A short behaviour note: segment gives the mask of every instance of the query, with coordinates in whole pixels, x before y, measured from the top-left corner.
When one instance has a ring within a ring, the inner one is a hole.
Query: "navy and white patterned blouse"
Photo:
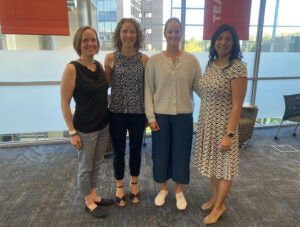
[[[142,63],[142,53],[138,52],[132,56],[125,56],[120,53],[117,50],[114,54],[114,66],[112,71],[111,86],[111,92],[110,111],[116,113],[144,113],[144,67]]]

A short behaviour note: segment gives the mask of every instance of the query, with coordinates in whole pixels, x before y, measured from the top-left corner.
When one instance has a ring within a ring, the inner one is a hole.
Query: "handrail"
[[[32,86],[49,85],[60,85],[60,81],[27,81],[25,82],[0,82],[0,86]],[[248,77],[248,80],[254,81],[263,80],[287,80],[300,79],[300,76],[290,76],[286,77],[260,77],[258,78]]]
[[[33,86],[50,85],[60,85],[60,81],[31,81],[29,82],[0,82],[0,86]]]

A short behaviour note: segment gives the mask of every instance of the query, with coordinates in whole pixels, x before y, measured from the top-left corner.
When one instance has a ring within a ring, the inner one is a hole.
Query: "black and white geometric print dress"
[[[114,65],[112,73],[111,84],[111,94],[110,111],[117,113],[144,113],[144,74],[145,70],[142,61],[142,53],[138,52],[132,56],[123,56],[120,52],[116,51],[114,54]]]
[[[230,151],[220,152],[220,146],[222,138],[226,130],[232,106],[232,101],[231,80],[235,78],[247,77],[247,70],[245,64],[238,60],[234,60],[231,66],[219,67],[214,64],[214,63],[207,65],[204,75],[199,80],[201,104],[196,137],[194,159],[194,165],[198,168],[202,175],[210,177],[215,176],[219,179],[225,179],[230,180],[234,176],[238,175],[238,135],[234,136]]]

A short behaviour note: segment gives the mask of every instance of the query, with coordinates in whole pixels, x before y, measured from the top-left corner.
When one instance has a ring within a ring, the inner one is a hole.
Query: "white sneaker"
[[[156,206],[160,206],[164,205],[166,197],[168,193],[168,191],[166,190],[161,190],[155,198],[155,204]]]
[[[176,203],[177,209],[181,210],[185,210],[187,206],[187,202],[182,192],[178,193],[176,195]]]

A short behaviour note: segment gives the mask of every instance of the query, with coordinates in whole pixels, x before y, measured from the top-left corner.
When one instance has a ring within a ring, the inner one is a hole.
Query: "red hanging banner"
[[[237,31],[240,40],[249,40],[249,28],[251,8],[251,0],[205,0],[204,22],[203,37],[204,40],[210,40],[214,32],[220,25],[225,24],[229,24],[235,27]]]
[[[3,34],[20,34],[43,35],[69,35],[69,26],[68,17],[67,0],[51,0],[47,1],[39,0],[0,0],[0,17],[1,29]]]

